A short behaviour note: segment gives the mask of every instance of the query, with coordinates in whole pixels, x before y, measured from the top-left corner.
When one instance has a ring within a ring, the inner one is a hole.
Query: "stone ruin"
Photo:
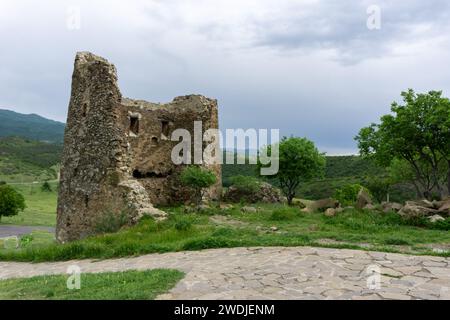
[[[184,165],[175,165],[171,159],[172,148],[180,142],[169,139],[173,130],[180,128],[186,129],[194,136],[194,121],[202,121],[204,131],[211,128],[218,129],[218,112],[217,101],[200,95],[192,95],[177,97],[171,103],[161,104],[123,98],[117,84],[116,67],[105,59],[88,52],[81,52],[76,55],[72,80],[71,96],[65,133],[57,211],[57,221],[56,236],[58,241],[65,242],[80,239],[95,233],[98,229],[98,222],[109,217],[117,218],[125,213],[127,223],[132,224],[144,215],[149,215],[157,219],[164,219],[167,214],[152,205],[165,205],[187,201],[190,192],[180,185],[179,174]],[[211,199],[219,198],[221,191],[221,164],[202,164],[217,175],[217,183],[208,190],[206,197]]]

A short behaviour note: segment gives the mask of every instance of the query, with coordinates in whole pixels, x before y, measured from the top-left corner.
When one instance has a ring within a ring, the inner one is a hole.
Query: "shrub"
[[[19,211],[23,211],[26,207],[24,197],[12,187],[8,185],[4,184],[5,185],[0,185],[0,221],[2,216],[13,216],[18,215]]]
[[[293,208],[286,208],[288,207],[285,208],[277,209],[273,211],[270,217],[270,220],[279,221],[283,221],[290,220],[294,219],[297,213],[297,210]]]
[[[231,185],[225,195],[227,201],[235,202],[239,202],[242,204],[249,202],[255,202],[254,199],[257,194],[261,191],[261,181],[254,177],[239,175],[238,176],[234,176],[229,179],[231,184]]]
[[[212,171],[201,168],[197,166],[187,166],[182,172],[180,178],[181,183],[186,186],[193,190],[193,198],[195,202],[199,205],[203,197],[204,190],[212,185],[216,183],[217,179],[215,175]]]
[[[389,193],[392,184],[389,178],[382,177],[376,176],[369,176],[364,183],[364,184],[368,189],[374,197],[377,202],[387,201],[387,197]]]
[[[349,184],[335,191],[334,198],[339,201],[341,205],[345,206],[349,206],[354,204],[357,200],[357,196],[362,187],[361,185],[357,184]]]
[[[48,181],[46,181],[42,184],[41,189],[41,191],[44,192],[52,192],[52,190],[51,186]]]
[[[243,193],[247,193],[249,194],[254,193],[259,191],[261,187],[261,181],[254,177],[248,176],[239,175],[230,178],[231,183],[234,188]]]
[[[99,217],[97,221],[95,226],[95,230],[100,233],[111,233],[116,232],[122,227],[128,223],[128,213],[125,211],[115,212],[112,210],[107,210]]]
[[[184,219],[181,219],[176,222],[174,226],[176,230],[181,231],[187,231],[191,229],[192,227],[192,222],[188,220]]]

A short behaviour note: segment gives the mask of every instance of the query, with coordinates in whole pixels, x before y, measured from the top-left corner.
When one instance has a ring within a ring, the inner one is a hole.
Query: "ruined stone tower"
[[[160,104],[123,98],[118,87],[115,67],[106,60],[87,52],[80,52],[76,56],[72,80],[71,95],[65,134],[57,212],[57,239],[61,242],[76,240],[95,233],[101,220],[110,217],[124,216],[130,224],[147,214],[161,220],[166,214],[152,205],[168,204],[185,201],[189,196],[188,190],[181,187],[179,181],[179,174],[183,166],[174,164],[171,159],[171,150],[178,142],[171,141],[170,137],[173,130],[181,128],[188,130],[193,137],[194,121],[202,121],[204,131],[211,128],[218,129],[218,116],[217,101],[198,95],[193,95],[178,97],[168,104]],[[217,183],[207,193],[209,198],[219,198],[221,191],[221,168],[219,164],[205,165],[217,175]]]

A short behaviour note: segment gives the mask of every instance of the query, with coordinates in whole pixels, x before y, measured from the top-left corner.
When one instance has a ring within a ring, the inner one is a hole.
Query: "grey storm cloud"
[[[59,1],[41,0],[38,7],[32,0],[2,0],[0,4],[0,38],[2,42],[0,77],[0,107],[26,113],[37,113],[56,120],[65,121],[69,96],[73,61],[76,52],[87,50],[105,57],[117,66],[122,95],[154,101],[167,101],[178,95],[198,93],[217,98],[220,104],[220,128],[279,128],[282,135],[306,136],[314,141],[322,151],[333,153],[353,153],[357,151],[353,138],[361,128],[388,112],[391,101],[400,99],[400,92],[410,87],[420,91],[436,89],[450,95],[450,75],[445,68],[450,60],[450,2],[442,0],[363,1],[323,0],[197,0],[187,1],[175,0],[155,1],[83,0]],[[369,30],[366,25],[369,5],[378,5],[381,10],[381,30]],[[73,30],[67,26],[77,9],[80,13],[80,28]]]

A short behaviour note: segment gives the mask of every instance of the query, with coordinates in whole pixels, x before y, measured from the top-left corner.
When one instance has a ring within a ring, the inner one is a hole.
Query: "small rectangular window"
[[[162,134],[167,137],[169,136],[169,123],[170,122],[162,120],[164,121],[161,121],[162,127]]]
[[[139,118],[137,117],[130,117],[130,132],[136,135],[138,135],[139,131]]]

